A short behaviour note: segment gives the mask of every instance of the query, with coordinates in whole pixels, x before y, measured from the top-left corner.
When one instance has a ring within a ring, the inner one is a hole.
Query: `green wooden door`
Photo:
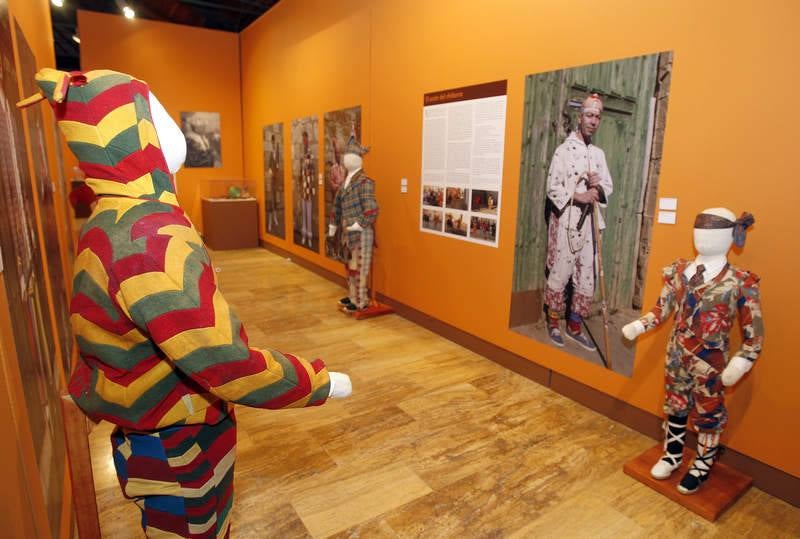
[[[606,228],[603,253],[608,302],[612,310],[631,307],[635,284],[642,202],[646,185],[651,111],[656,82],[658,54],[650,55],[528,76],[526,80],[525,111],[513,288],[514,295],[543,290],[545,284],[546,226],[544,219],[547,174],[554,151],[574,127],[581,101],[590,93],[598,92],[605,102],[602,123],[592,142],[604,150],[614,185],[614,191],[605,210]]]

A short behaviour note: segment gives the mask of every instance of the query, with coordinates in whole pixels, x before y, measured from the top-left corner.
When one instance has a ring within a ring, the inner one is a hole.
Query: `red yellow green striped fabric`
[[[174,188],[150,114],[148,86],[144,82],[114,71],[64,72],[45,68],[36,75],[39,87],[54,109],[60,129],[87,176],[90,187],[100,196],[97,206],[81,233],[75,260],[71,320],[80,350],[80,359],[70,379],[70,392],[80,407],[95,419],[105,419],[125,428],[143,431],[185,424],[216,424],[227,416],[229,402],[270,409],[319,405],[327,400],[330,379],[322,360],[307,361],[291,354],[251,348],[243,326],[223,297],[207,252],[191,222],[177,204]]]

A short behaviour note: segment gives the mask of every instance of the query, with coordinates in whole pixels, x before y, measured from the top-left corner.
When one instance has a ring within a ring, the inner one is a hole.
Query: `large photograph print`
[[[33,180],[29,172],[22,117],[15,104],[20,98],[7,1],[0,0],[0,208],[0,247],[4,261],[3,271],[17,358],[26,408],[51,534],[58,537],[61,516],[65,453],[60,407],[60,368],[56,360],[56,342],[49,312],[44,267],[35,218]],[[20,41],[24,62],[29,63],[31,59],[26,52],[28,44]],[[42,156],[37,154],[33,156],[39,174]],[[25,476],[26,481],[34,482],[38,478]],[[32,65],[26,65],[24,69],[29,72]]]
[[[269,124],[263,128],[264,167],[265,173],[265,216],[267,233],[285,240],[285,210],[283,148],[283,123]]]
[[[293,237],[294,243],[307,248],[315,252],[319,252],[319,227],[317,182],[318,166],[318,118],[314,116],[292,120],[292,155],[294,223]]]
[[[28,122],[29,147],[31,151],[34,165],[36,193],[39,204],[43,227],[46,258],[53,303],[57,321],[56,332],[60,345],[64,373],[69,373],[72,347],[72,337],[70,331],[70,319],[65,277],[62,264],[54,194],[57,185],[52,178],[46,152],[45,137],[45,124],[41,105],[25,108]],[[35,82],[36,59],[18,23],[14,22],[17,39],[23,92],[26,96],[35,94],[38,90]]]
[[[221,153],[221,136],[220,113],[214,112],[181,112],[181,128],[187,141],[187,152],[184,167],[189,168],[221,168],[222,164]]]
[[[324,113],[324,213],[326,225],[333,223],[333,204],[337,191],[346,179],[347,173],[342,162],[344,149],[351,135],[355,135],[357,141],[361,141],[361,106]],[[325,255],[335,260],[340,260],[339,249],[342,231],[338,229],[334,238],[326,238],[325,245]]]
[[[621,337],[621,326],[640,315],[642,304],[642,290],[649,251],[672,67],[672,52],[659,53],[527,76],[526,81],[522,158],[512,296],[509,325],[517,332],[623,375],[632,376],[635,349]]]

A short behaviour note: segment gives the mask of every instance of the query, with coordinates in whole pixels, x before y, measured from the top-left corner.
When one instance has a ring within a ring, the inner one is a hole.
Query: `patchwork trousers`
[[[215,425],[187,425],[170,427],[150,432],[140,432],[117,428],[111,435],[114,462],[120,484],[126,497],[133,500],[141,511],[141,525],[147,537],[227,538],[230,530],[230,512],[233,502],[233,482],[236,436],[236,423],[232,413]]]
[[[724,402],[724,387],[722,383],[721,374],[727,364],[722,350],[706,348],[698,344],[694,338],[687,341],[673,335],[668,346],[665,373],[665,395],[664,412],[668,415],[683,417],[689,416],[695,410],[695,415],[690,419],[698,432],[721,433],[727,422],[727,412]]]

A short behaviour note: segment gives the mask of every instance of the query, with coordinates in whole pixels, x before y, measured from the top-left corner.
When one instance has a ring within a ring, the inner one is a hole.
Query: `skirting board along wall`
[[[614,420],[656,440],[662,440],[662,418],[635,407],[614,397],[539,365],[532,361],[470,334],[382,294],[377,294],[379,300],[391,306],[397,314],[505,367]],[[795,506],[800,508],[800,479],[778,469],[729,448],[725,448],[720,460],[754,479],[754,486]],[[346,286],[345,278],[262,240],[262,247],[281,256],[291,258],[293,262],[341,286]],[[697,435],[689,431],[686,444],[690,447],[695,447]]]

